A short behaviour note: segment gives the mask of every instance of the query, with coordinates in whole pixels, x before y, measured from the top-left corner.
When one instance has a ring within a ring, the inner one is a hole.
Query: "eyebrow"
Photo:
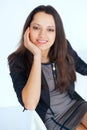
[[[41,26],[41,25],[37,23],[33,23],[32,25],[36,25]],[[49,27],[55,28],[55,26],[51,25],[46,26]]]

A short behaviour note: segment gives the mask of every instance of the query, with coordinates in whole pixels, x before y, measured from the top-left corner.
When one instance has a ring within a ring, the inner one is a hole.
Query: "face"
[[[56,29],[54,19],[52,15],[48,14],[47,14],[44,12],[38,12],[40,13],[36,13],[30,25],[30,40],[42,51],[48,51],[49,53],[50,47],[54,44],[56,33]]]

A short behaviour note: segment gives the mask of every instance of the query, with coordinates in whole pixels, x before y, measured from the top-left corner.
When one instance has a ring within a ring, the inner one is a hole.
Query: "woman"
[[[13,85],[19,101],[24,107],[26,109],[33,110],[35,109],[45,124],[48,130],[86,130],[87,128],[87,102],[86,102],[75,92],[74,87],[74,83],[76,80],[76,71],[83,75],[87,75],[87,64],[83,61],[81,59],[77,54],[72,48],[68,41],[66,40],[64,31],[62,21],[57,11],[51,6],[43,6],[43,5],[35,8],[28,16],[24,26],[22,35],[20,43],[20,45],[16,51],[11,54],[8,58],[9,67],[10,69],[10,73],[13,83]]]

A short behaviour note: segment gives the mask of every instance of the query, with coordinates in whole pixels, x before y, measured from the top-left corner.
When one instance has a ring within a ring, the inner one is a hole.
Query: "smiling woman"
[[[56,33],[55,28],[55,23],[52,15],[47,14],[43,12],[40,12],[36,14],[33,19],[30,25],[30,30],[31,34],[30,32],[30,38],[33,43],[37,45],[44,44],[46,44],[47,42],[47,46],[49,46],[49,47],[54,43]],[[49,45],[48,44],[50,44],[50,46]]]
[[[41,6],[36,7],[28,16],[24,26],[22,35],[20,43],[20,45],[17,50],[10,55],[9,54],[8,60],[10,71],[11,76],[13,83],[13,85],[19,101],[21,104],[25,109],[34,110],[37,112],[45,124],[48,130],[56,130],[60,129],[69,130],[81,129],[82,130],[87,128],[87,103],[86,101],[82,99],[82,97],[75,92],[75,86],[74,82],[76,81],[76,72],[77,72],[83,75],[87,75],[87,65],[77,54],[73,49],[70,44],[68,40],[66,39],[62,21],[61,18],[58,13],[53,7],[48,5],[48,6],[41,5]]]
[[[30,39],[33,44],[35,44],[43,53],[45,50],[45,54],[47,58],[48,56],[47,57],[50,48],[54,43],[55,39],[56,31],[55,23],[52,15],[47,14],[43,12],[37,12],[39,13],[35,14],[35,16],[34,16],[29,28],[27,30],[29,36],[30,33]]]

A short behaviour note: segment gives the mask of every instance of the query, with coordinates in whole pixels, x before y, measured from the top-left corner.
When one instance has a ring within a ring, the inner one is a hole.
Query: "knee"
[[[75,129],[78,130],[87,130],[87,128],[84,127],[83,124],[79,124],[79,126]]]
[[[87,130],[87,113],[86,113],[83,118],[81,123],[86,127]]]

